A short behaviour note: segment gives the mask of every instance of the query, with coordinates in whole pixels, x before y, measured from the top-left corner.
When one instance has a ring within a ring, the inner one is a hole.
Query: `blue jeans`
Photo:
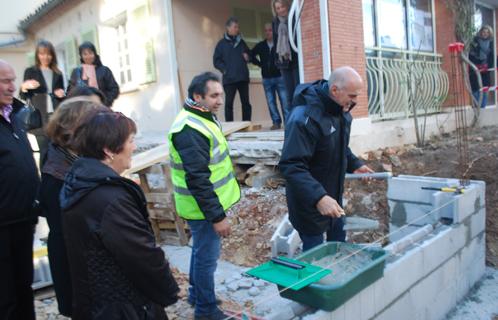
[[[190,284],[188,301],[195,303],[195,316],[206,316],[215,313],[218,309],[216,302],[214,278],[214,273],[217,266],[217,261],[220,255],[221,240],[215,231],[211,222],[204,220],[187,220],[189,225],[193,239],[192,256],[191,254],[189,281]]]
[[[484,92],[483,93],[483,99],[480,107],[483,108],[485,108],[487,104],[487,96],[488,94]],[[472,93],[474,97],[477,100],[475,101],[479,101],[479,91],[475,91]]]
[[[279,98],[283,116],[284,120],[287,119],[288,114],[290,110],[290,105],[288,99],[284,81],[282,77],[275,77],[273,78],[263,78],[263,85],[265,92],[266,98],[268,105],[270,114],[273,124],[281,124],[282,120],[277,105],[276,92]]]
[[[332,241],[345,242],[345,238],[346,234],[343,229],[344,225],[344,218],[330,218],[329,225],[327,231],[327,241]],[[316,235],[307,235],[300,233],[298,233],[303,243],[303,252],[307,251],[323,243],[324,240],[323,233]]]

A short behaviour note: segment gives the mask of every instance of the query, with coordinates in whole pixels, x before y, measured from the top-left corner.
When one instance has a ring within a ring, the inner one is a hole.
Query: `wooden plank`
[[[243,121],[241,122],[223,122],[221,123],[222,129],[224,135],[227,136],[235,132],[242,130],[251,126],[251,122],[249,121]]]
[[[132,163],[131,168],[125,171],[122,175],[125,176],[138,172],[151,166],[160,163],[169,161],[169,152],[168,145],[169,144],[165,143],[141,153],[137,154],[132,157]],[[223,132],[225,136],[240,130],[247,128],[251,125],[252,122],[246,121],[244,122],[223,122],[222,125]],[[165,139],[166,141],[166,134]]]

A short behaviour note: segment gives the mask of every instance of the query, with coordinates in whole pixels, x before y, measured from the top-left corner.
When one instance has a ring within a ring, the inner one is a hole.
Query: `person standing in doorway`
[[[41,165],[44,162],[48,148],[49,140],[45,134],[44,129],[51,115],[65,96],[62,74],[58,67],[56,53],[51,42],[44,40],[40,40],[37,45],[35,51],[35,65],[26,69],[24,73],[24,80],[21,86],[20,95],[21,99],[26,100],[39,110],[42,116],[42,128],[32,130],[29,132],[35,135],[38,145]]]
[[[265,39],[257,44],[251,51],[253,63],[261,68],[264,90],[272,122],[271,130],[281,129],[282,119],[286,119],[290,110],[290,103],[288,99],[284,81],[279,70],[275,65],[276,57],[276,47],[273,41],[273,32],[271,23],[267,23],[265,26]],[[277,105],[276,92],[279,98],[282,112],[282,117],[280,114]]]
[[[230,17],[225,24],[226,31],[223,37],[218,43],[214,51],[213,60],[214,67],[222,73],[223,77],[223,86],[226,97],[225,104],[225,121],[234,121],[233,110],[233,104],[236,92],[239,92],[240,99],[242,106],[242,121],[251,121],[252,108],[249,98],[249,72],[247,64],[250,59],[250,51],[247,45],[240,35],[240,30],[238,20],[234,17]]]
[[[221,247],[221,237],[228,237],[232,229],[225,212],[240,199],[240,189],[233,170],[233,166],[229,154],[228,145],[215,114],[223,105],[223,89],[217,76],[209,71],[194,77],[188,89],[188,97],[183,108],[175,119],[168,136],[169,140],[171,172],[176,210],[181,217],[188,221],[193,240],[189,277],[190,285],[188,299],[189,303],[195,306],[195,320],[221,320],[229,317],[217,307],[217,300],[215,294],[214,273],[216,269]]]
[[[287,92],[288,101],[291,105],[296,86],[300,83],[298,64],[298,54],[291,48],[288,29],[288,23],[289,19],[288,15],[290,7],[290,2],[287,0],[272,0],[272,9],[274,17],[272,24],[273,30],[273,38],[276,45],[276,51],[277,55],[276,64],[282,74]]]

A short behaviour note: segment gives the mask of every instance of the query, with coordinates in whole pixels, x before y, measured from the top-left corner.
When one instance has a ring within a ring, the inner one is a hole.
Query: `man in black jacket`
[[[257,44],[251,51],[252,58],[252,62],[261,68],[262,73],[263,85],[270,114],[273,124],[271,128],[272,130],[281,129],[282,119],[278,110],[275,91],[278,93],[284,121],[287,117],[290,109],[290,103],[288,100],[284,81],[279,70],[275,65],[276,57],[276,47],[273,41],[273,33],[271,23],[267,23],[265,26],[265,39]]]
[[[16,89],[14,83],[16,77],[13,68],[6,62],[0,59],[0,175],[1,179],[0,186],[0,319],[35,319],[32,288],[33,272],[32,250],[34,229],[36,222],[33,207],[39,183],[39,179],[31,148],[25,132],[19,120],[15,117],[15,113],[22,107],[21,103],[13,98]]]
[[[333,71],[328,82],[324,80],[309,84],[300,85],[296,90],[293,108],[285,128],[285,140],[279,167],[287,182],[286,191],[290,222],[299,233],[303,243],[303,252],[323,243],[323,233],[327,231],[327,241],[345,241],[342,203],[343,185],[346,172],[363,173],[373,172],[370,168],[362,163],[351,151],[349,147],[350,132],[352,117],[349,112],[355,106],[358,95],[363,86],[362,79],[352,67],[342,67]]]
[[[233,103],[237,90],[239,93],[240,99],[242,106],[242,121],[251,121],[252,108],[249,99],[249,71],[246,63],[250,60],[250,51],[240,34],[238,20],[234,17],[230,17],[226,23],[226,32],[221,40],[217,44],[213,57],[213,61],[214,67],[220,71],[223,75],[223,87],[226,95],[225,108],[225,121],[233,121]]]

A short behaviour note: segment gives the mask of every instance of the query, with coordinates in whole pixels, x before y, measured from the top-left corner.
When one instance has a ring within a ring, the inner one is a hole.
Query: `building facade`
[[[225,20],[230,16],[238,16],[245,41],[252,46],[262,39],[264,23],[271,21],[272,15],[269,0],[228,0],[214,1],[192,0],[49,0],[20,23],[32,45],[36,39],[47,39],[56,46],[61,66],[67,76],[79,62],[77,47],[84,40],[95,42],[104,64],[111,68],[123,92],[113,106],[137,121],[142,130],[167,131],[181,105],[191,78],[202,71],[213,70],[212,55],[217,42],[223,36]],[[447,45],[455,41],[453,16],[445,0],[293,0],[294,19],[299,20],[297,48],[299,52],[301,79],[306,82],[328,77],[330,70],[339,66],[350,65],[358,70],[364,79],[365,86],[357,107],[353,111],[357,123],[353,128],[353,133],[369,134],[381,122],[387,127],[385,120],[389,120],[391,128],[403,125],[412,114],[412,105],[435,114],[441,111],[450,88],[449,75],[451,68]],[[253,108],[253,121],[270,123],[259,70],[251,65],[250,97]],[[498,4],[498,0],[485,0],[476,4],[476,27],[486,24],[495,26],[495,8]],[[236,96],[235,119],[240,119],[240,103]],[[417,87],[414,100],[409,91],[415,78]],[[489,103],[495,105],[495,97],[491,94]]]

